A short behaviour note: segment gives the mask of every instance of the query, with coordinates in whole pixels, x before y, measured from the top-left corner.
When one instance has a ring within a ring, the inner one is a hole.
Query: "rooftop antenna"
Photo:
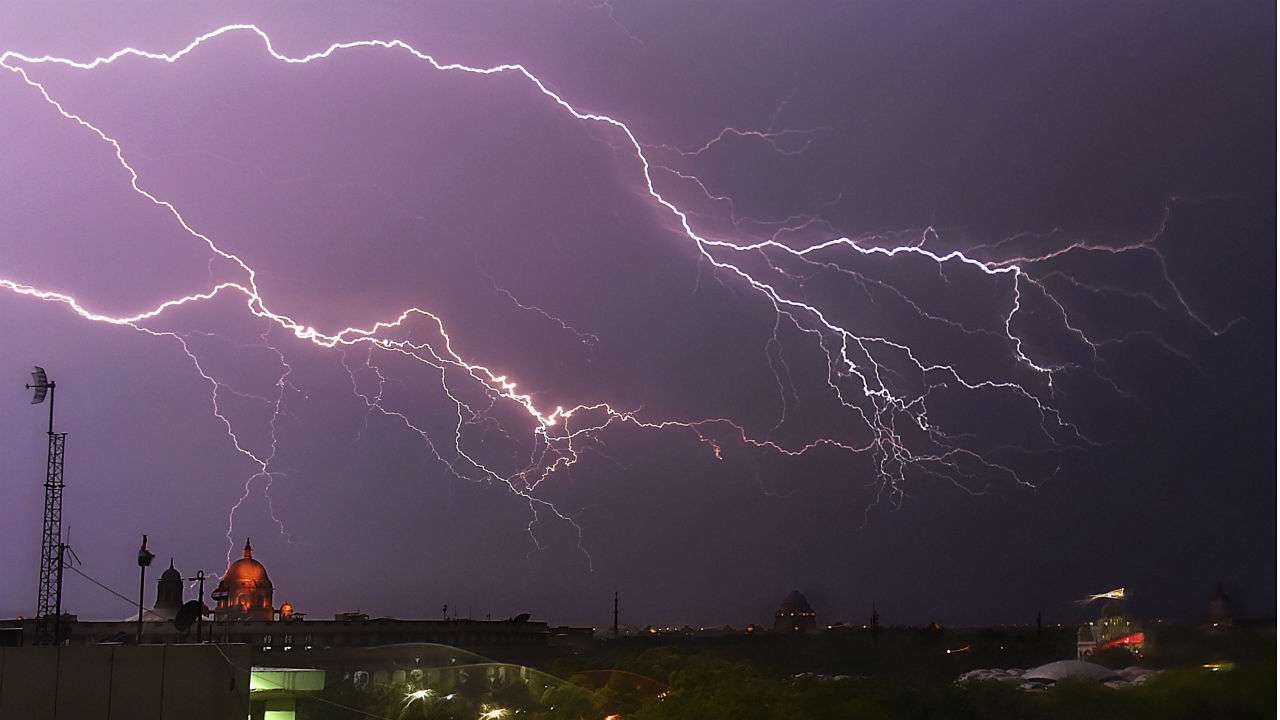
[[[59,642],[61,595],[60,581],[63,549],[61,527],[63,487],[63,465],[66,433],[55,433],[53,420],[55,381],[50,381],[44,368],[35,365],[31,383],[24,386],[33,391],[32,404],[39,404],[49,397],[48,449],[44,497],[40,571],[36,616],[36,644],[55,644]]]

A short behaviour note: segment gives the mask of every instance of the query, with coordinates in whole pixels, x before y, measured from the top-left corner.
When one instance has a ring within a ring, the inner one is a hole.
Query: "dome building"
[[[775,614],[774,632],[799,633],[812,632],[816,630],[816,614],[808,602],[806,597],[798,590],[793,590],[785,599]]]
[[[214,611],[215,620],[222,621],[240,619],[273,620],[272,584],[263,565],[252,558],[252,546],[247,538],[242,558],[231,563],[212,595],[217,602]]]
[[[182,575],[175,568],[171,557],[170,566],[162,574],[158,580],[156,598],[154,609],[155,614],[165,619],[173,619],[177,614],[183,603],[183,582]]]

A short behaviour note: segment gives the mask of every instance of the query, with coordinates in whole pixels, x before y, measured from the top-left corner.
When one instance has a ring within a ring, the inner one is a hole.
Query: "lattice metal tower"
[[[32,404],[40,404],[48,395],[49,405],[48,448],[44,501],[40,572],[36,616],[36,644],[57,644],[60,640],[60,589],[58,580],[60,575],[62,538],[61,534],[64,454],[66,433],[55,433],[53,419],[55,382],[49,380],[44,369],[37,365],[32,375],[33,383],[25,386],[33,391]]]

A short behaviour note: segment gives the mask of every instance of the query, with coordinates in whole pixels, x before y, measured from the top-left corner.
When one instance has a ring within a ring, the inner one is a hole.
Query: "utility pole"
[[[59,603],[57,584],[61,569],[60,557],[62,540],[61,529],[63,483],[63,465],[66,433],[55,433],[53,419],[55,382],[51,381],[42,367],[36,366],[31,374],[33,382],[24,386],[33,391],[32,404],[41,404],[47,395],[49,402],[48,447],[43,513],[40,574],[36,615],[36,644],[48,644],[56,642],[57,627],[60,623],[60,617],[51,617]]]
[[[619,593],[615,591],[613,599],[613,635],[614,639],[618,639],[620,635],[619,628]]]
[[[200,610],[196,620],[197,636],[196,640],[198,644],[203,642],[202,631],[202,623],[204,612],[204,605],[203,601],[205,574],[201,568],[194,577],[188,578],[188,581],[194,581],[198,582],[198,599]]]
[[[136,642],[137,646],[142,644],[143,631],[143,613],[145,586],[145,577],[146,569],[151,563],[155,555],[147,550],[147,534],[142,535],[142,543],[137,556],[137,562],[140,569],[140,583],[138,601],[137,634]]]
[[[55,619],[54,628],[54,645],[61,645],[63,640],[62,631],[62,603],[63,573],[65,553],[69,546],[60,542],[58,546],[57,561],[56,584]]]

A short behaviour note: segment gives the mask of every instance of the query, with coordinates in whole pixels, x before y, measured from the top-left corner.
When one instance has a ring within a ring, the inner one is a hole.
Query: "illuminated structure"
[[[272,620],[274,615],[272,602],[273,588],[264,566],[252,558],[252,546],[247,538],[242,557],[231,563],[211,597],[218,602],[214,609],[215,621],[244,620]]]
[[[408,679],[447,693],[456,687],[502,687],[522,683],[542,693],[545,676],[530,670],[528,666],[565,652],[581,653],[592,644],[592,628],[551,627],[522,613],[500,620],[478,620],[449,617],[439,620],[399,619],[356,612],[338,613],[331,619],[311,619],[285,600],[277,609],[272,606],[274,588],[263,565],[253,558],[253,548],[247,541],[243,557],[230,564],[215,593],[214,622],[207,629],[206,640],[245,653],[239,668],[253,667],[249,717],[288,720],[297,691],[312,691],[321,675],[360,686],[402,684]],[[141,645],[188,646],[188,629],[180,624],[181,612],[169,614],[171,608],[182,610],[183,579],[171,562],[158,584],[155,611],[144,611]],[[137,620],[82,621],[72,615],[64,619],[64,648],[130,644],[136,639]],[[0,619],[0,655],[5,647],[36,644],[36,618]],[[236,711],[216,717],[246,717],[246,713]],[[9,718],[1,703],[0,717]],[[218,655],[220,668],[227,665]],[[125,711],[118,717],[134,717]]]
[[[1140,657],[1145,647],[1145,634],[1139,625],[1126,615],[1120,597],[1109,600],[1103,607],[1100,618],[1079,628],[1077,642],[1077,659],[1084,659],[1103,652],[1119,648],[1123,648]]]
[[[816,628],[816,615],[803,594],[797,590],[793,590],[785,599],[775,614],[774,630],[777,632],[800,633],[814,632]]]
[[[182,575],[175,569],[172,558],[169,567],[163,572],[158,581],[154,612],[158,616],[165,619],[174,619],[183,603],[183,582]]]

